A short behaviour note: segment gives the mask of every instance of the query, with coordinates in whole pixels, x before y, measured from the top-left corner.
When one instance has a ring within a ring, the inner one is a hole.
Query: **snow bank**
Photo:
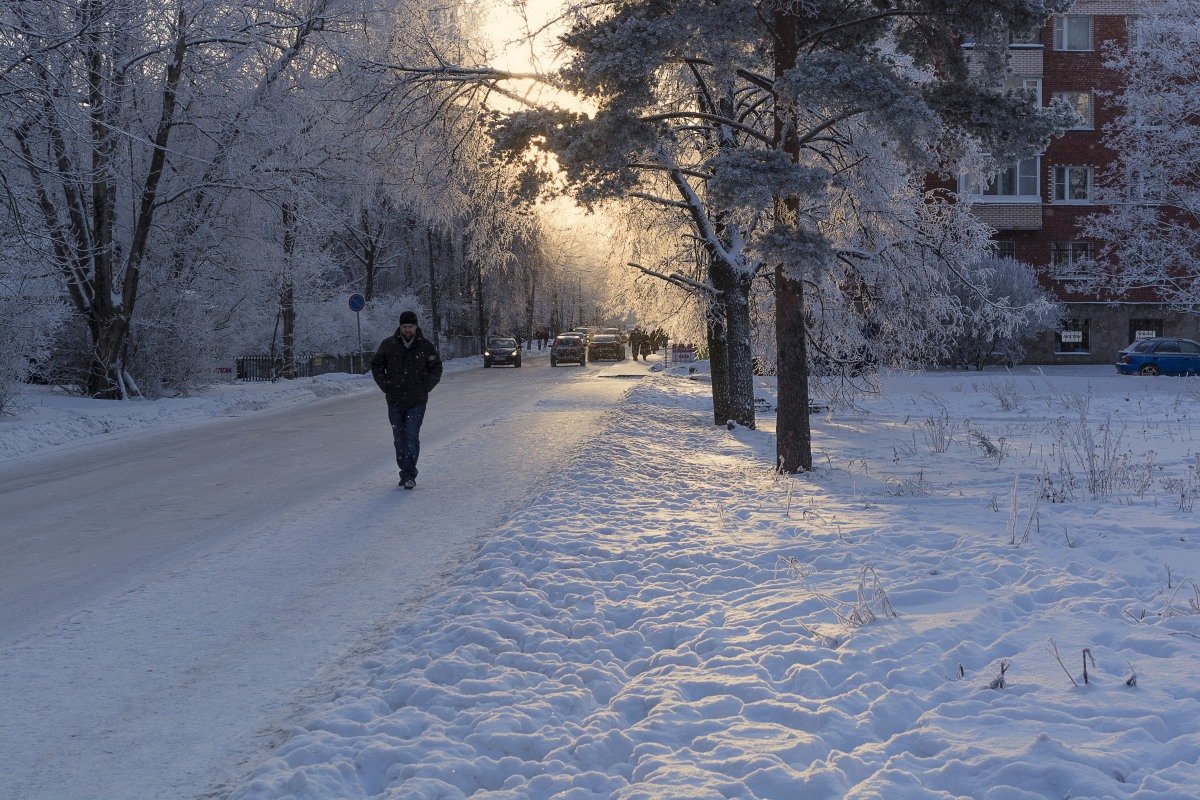
[[[186,398],[166,398],[154,400],[108,401],[67,395],[52,387],[26,386],[16,405],[19,412],[10,417],[0,416],[0,458],[9,458],[83,442],[96,438],[168,430],[263,411],[283,410],[297,404],[359,391],[377,390],[370,376],[330,373],[315,377],[273,382],[241,382],[215,385]],[[481,366],[482,357],[447,360],[444,367],[446,374]]]
[[[933,375],[893,380],[883,398],[816,419],[820,472],[795,478],[773,475],[769,416],[757,432],[713,427],[704,385],[664,374],[639,386],[607,432],[539,497],[494,534],[450,584],[347,677],[337,699],[320,709],[231,793],[234,798],[792,798],[1179,798],[1198,797],[1200,598],[1199,510],[1186,511],[1180,481],[1194,481],[1200,426],[1187,384],[1064,371],[1060,376]],[[1124,434],[1115,450],[1132,469],[1107,499],[1093,500],[1067,442],[1079,422],[1096,436]]]

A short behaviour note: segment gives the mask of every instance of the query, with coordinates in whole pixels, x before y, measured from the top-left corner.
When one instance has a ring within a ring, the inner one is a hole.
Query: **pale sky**
[[[519,9],[514,8],[511,0],[498,0],[491,10],[485,29],[492,41],[496,56],[493,63],[498,68],[522,72],[529,71],[537,66],[544,70],[548,68],[553,57],[550,49],[554,43],[554,34],[550,30],[541,34],[535,44],[532,53],[529,43],[522,41],[526,34],[524,16],[528,18],[530,27],[537,30],[561,11],[562,0],[525,0],[525,15]]]
[[[554,29],[543,31],[537,38],[532,48],[526,38],[526,14],[529,27],[536,31],[560,13],[565,0],[525,0],[525,14],[513,6],[512,0],[495,0],[484,29],[491,40],[495,56],[491,62],[496,68],[515,72],[550,71],[553,67],[553,47],[556,43]],[[540,206],[559,236],[572,238],[572,234],[585,244],[584,251],[594,248],[605,250],[610,240],[612,222],[603,211],[589,214],[567,198],[558,198]],[[529,87],[530,96],[550,101],[560,106],[584,111],[588,107],[570,94]],[[598,252],[583,258],[588,264],[602,264],[605,256]],[[493,96],[491,103],[502,107],[507,101]]]

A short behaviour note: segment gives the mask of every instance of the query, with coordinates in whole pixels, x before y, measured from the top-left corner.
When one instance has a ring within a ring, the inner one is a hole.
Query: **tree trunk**
[[[777,422],[777,469],[782,472],[808,471],[812,469],[811,435],[809,403],[809,375],[806,351],[806,338],[803,282],[789,277],[785,265],[778,265],[775,277],[777,367],[778,393]]]
[[[488,324],[486,310],[484,286],[484,275],[482,263],[477,261],[473,265],[472,273],[475,278],[477,321],[477,332],[481,349],[486,347],[486,340]]]
[[[739,424],[751,429],[756,427],[754,402],[753,357],[751,341],[751,317],[748,280],[737,280],[731,290],[725,293],[725,301],[728,361],[728,393],[730,418]]]
[[[721,303],[712,303],[707,314],[707,340],[709,355],[714,424],[723,425],[731,418],[728,387],[728,358],[727,336],[725,326],[725,311]]]
[[[94,312],[89,316],[88,325],[92,341],[92,349],[88,375],[87,390],[89,396],[101,399],[121,399],[119,389],[120,383],[117,373],[119,367],[118,358],[124,346],[128,329],[128,322],[118,314],[112,314],[106,319],[99,319]]]
[[[295,321],[294,288],[292,272],[292,258],[295,240],[294,225],[295,221],[294,212],[290,204],[285,202],[282,207],[283,229],[284,272],[280,296],[280,308],[283,327],[282,343],[283,347],[283,360],[282,377],[289,379],[296,379],[295,348]]]
[[[432,342],[436,350],[440,350],[440,315],[438,301],[438,292],[437,273],[434,252],[434,236],[432,227],[427,227],[427,240],[429,275],[430,309],[432,332]]]
[[[809,383],[803,282],[789,275],[787,263],[776,267],[775,285],[777,368],[778,396],[776,446],[777,460],[776,466],[782,473],[812,470],[811,433],[809,403]],[[774,20],[776,49],[774,63],[774,74],[777,79],[797,64],[797,11],[784,9],[775,13]],[[787,119],[787,110],[780,107],[780,99],[775,97],[775,142],[796,162],[799,158],[799,148],[794,129]],[[798,201],[793,197],[784,199],[784,206],[793,217],[798,209]]]
[[[365,241],[363,257],[363,263],[365,272],[364,289],[364,299],[369,302],[374,298],[377,265],[379,248],[379,240],[371,231],[368,212],[364,209],[360,213],[360,218]]]
[[[719,307],[723,308],[723,324],[725,335],[724,377],[726,406],[724,419],[717,415],[716,401],[717,397],[714,392],[714,414],[718,425],[730,420],[752,429],[756,426],[753,399],[753,380],[749,291],[749,281],[740,277],[731,266],[710,255],[710,279],[721,300]]]
[[[526,350],[532,349],[532,345],[534,330],[534,321],[536,297],[536,277],[531,268],[526,274],[528,283],[526,295]]]
[[[561,311],[559,306],[560,302],[559,296],[560,292],[559,283],[560,279],[558,275],[552,275],[550,311],[550,318],[549,322],[550,328],[549,332],[552,338],[562,331]]]

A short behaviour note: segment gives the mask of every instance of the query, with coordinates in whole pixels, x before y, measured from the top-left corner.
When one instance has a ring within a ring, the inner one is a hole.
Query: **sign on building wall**
[[[1083,331],[1061,331],[1061,341],[1064,343],[1082,343],[1083,339]]]
[[[1159,334],[1154,330],[1135,330],[1135,339],[1154,338]]]

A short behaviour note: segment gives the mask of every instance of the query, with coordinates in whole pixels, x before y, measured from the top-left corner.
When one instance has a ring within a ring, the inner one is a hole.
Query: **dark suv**
[[[551,345],[551,366],[555,367],[562,362],[577,363],[584,367],[587,362],[587,349],[583,335],[559,334]]]
[[[622,361],[626,359],[626,354],[624,346],[617,335],[609,334],[597,334],[591,337],[588,346],[588,360],[609,360]]]

